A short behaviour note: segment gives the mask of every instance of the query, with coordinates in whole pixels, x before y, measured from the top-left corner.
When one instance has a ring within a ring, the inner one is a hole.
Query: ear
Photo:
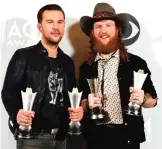
[[[37,28],[41,33],[42,31],[42,27],[40,23],[37,24]]]

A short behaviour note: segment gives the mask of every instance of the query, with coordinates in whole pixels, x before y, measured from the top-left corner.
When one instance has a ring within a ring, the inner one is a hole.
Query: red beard
[[[116,34],[115,36],[111,38],[109,42],[106,44],[104,44],[100,41],[94,37],[93,38],[94,43],[94,47],[99,53],[103,54],[107,54],[111,53],[115,51],[119,48],[119,44],[118,35]]]

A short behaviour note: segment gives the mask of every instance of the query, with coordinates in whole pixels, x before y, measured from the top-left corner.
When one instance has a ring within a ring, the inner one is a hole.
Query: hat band
[[[114,14],[109,12],[98,12],[92,17],[95,18],[108,17],[114,16]]]

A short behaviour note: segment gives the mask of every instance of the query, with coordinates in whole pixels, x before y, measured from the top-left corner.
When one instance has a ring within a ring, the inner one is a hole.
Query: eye
[[[131,15],[127,14],[128,15],[129,25],[129,26],[125,35],[124,34],[123,42],[124,42],[126,46],[128,46],[134,43],[138,38],[140,34],[140,26],[136,18]]]
[[[60,24],[63,24],[64,22],[65,21],[61,20],[57,22]]]
[[[98,25],[94,27],[97,29],[101,27]]]
[[[111,24],[106,24],[107,27],[111,27],[113,25]]]
[[[53,23],[53,21],[49,20],[48,19],[47,23]]]

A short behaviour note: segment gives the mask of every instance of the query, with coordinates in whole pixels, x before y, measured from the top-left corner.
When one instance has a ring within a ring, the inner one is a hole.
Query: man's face
[[[117,31],[115,23],[113,20],[104,20],[94,23],[93,28],[95,38],[103,44],[105,45],[109,43],[113,37],[115,37],[117,33]]]
[[[65,21],[63,13],[61,11],[53,10],[48,10],[44,11],[44,12],[42,16],[42,22],[40,23],[38,23],[38,29],[42,34],[42,38],[47,42],[53,44],[58,44],[61,40],[63,36],[64,32],[65,25]]]
[[[118,29],[117,29],[114,21],[110,20],[104,20],[94,23],[93,29],[92,32],[94,43],[94,47],[96,48],[98,52],[104,54],[108,54],[116,50],[117,50],[118,46]]]

